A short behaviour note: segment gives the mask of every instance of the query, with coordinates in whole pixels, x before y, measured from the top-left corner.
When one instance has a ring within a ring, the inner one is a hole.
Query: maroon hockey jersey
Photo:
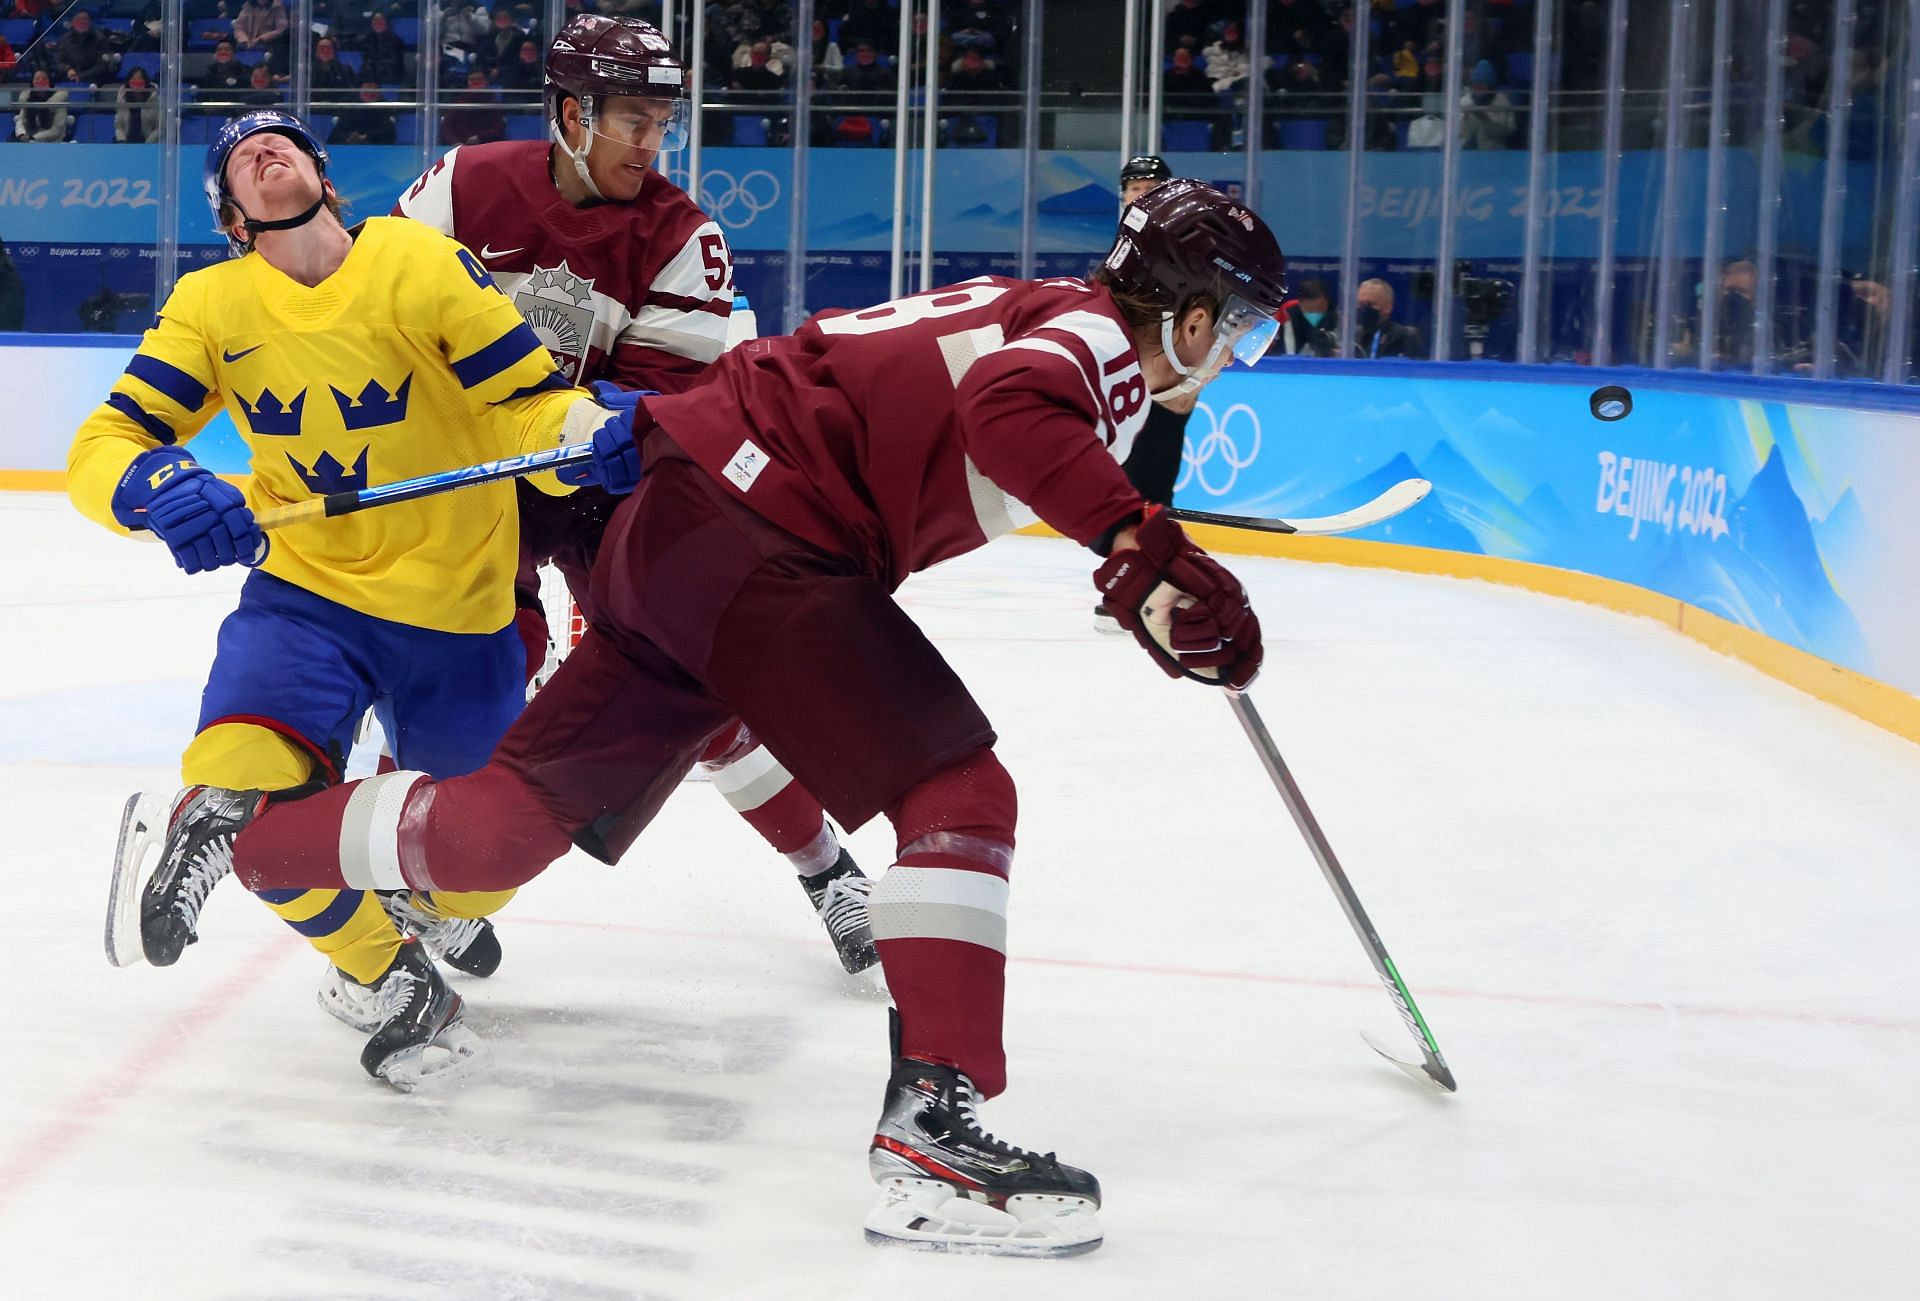
[[[1038,518],[1081,543],[1090,543],[1144,504],[1119,467],[1145,420],[1149,398],[1130,333],[1108,290],[1073,278],[1036,281],[983,277],[859,311],[821,313],[790,336],[754,340],[728,351],[694,390],[646,401],[647,411],[690,458],[736,492],[753,512],[823,549],[852,557],[896,588],[907,576]],[[726,389],[732,401],[714,402],[713,385]]]
[[[575,208],[562,197],[548,173],[549,144],[538,141],[506,141],[451,149],[408,189],[393,212],[425,222],[458,240],[476,255],[553,354],[563,376],[578,384],[605,378],[627,387],[673,392],[690,384],[723,350],[733,294],[731,255],[719,226],[659,172],[650,173],[634,201]]]

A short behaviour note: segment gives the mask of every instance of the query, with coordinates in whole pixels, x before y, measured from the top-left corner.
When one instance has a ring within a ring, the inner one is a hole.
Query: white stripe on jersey
[[[717,223],[709,221],[696,228],[676,256],[659,271],[649,288],[649,293],[701,305],[693,307],[672,303],[645,302],[620,331],[618,341],[660,348],[704,362],[714,361],[725,348],[728,316],[701,307],[715,303],[731,309],[733,289],[731,256]]]
[[[404,215],[434,227],[450,237],[454,236],[453,177],[461,147],[452,148],[401,196],[398,205]]]

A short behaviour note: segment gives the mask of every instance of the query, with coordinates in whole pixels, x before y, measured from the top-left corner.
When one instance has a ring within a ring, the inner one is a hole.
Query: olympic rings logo
[[[1236,403],[1217,416],[1209,404],[1201,401],[1194,410],[1195,420],[1204,413],[1210,428],[1196,442],[1190,429],[1183,442],[1181,471],[1175,491],[1193,481],[1209,496],[1221,497],[1233,490],[1240,472],[1252,466],[1259,456],[1261,441],[1261,426],[1256,412],[1245,403]],[[1241,434],[1249,441],[1244,456],[1234,435],[1235,417],[1243,414],[1250,429]],[[1209,472],[1209,467],[1217,464],[1223,468]],[[1225,480],[1216,484],[1217,477]]]
[[[737,181],[730,173],[720,170],[703,170],[700,179],[700,207],[724,226],[731,228],[745,227],[780,201],[781,187],[779,179],[763,168],[744,173]]]

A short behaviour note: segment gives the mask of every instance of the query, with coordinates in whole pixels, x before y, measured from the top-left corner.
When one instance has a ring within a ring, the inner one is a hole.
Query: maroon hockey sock
[[[837,835],[826,822],[822,805],[800,786],[748,729],[742,726],[734,730],[723,729],[703,754],[700,761],[718,792],[773,849],[787,857],[799,874],[813,876],[836,863],[841,849]]]
[[[340,785],[299,801],[272,805],[241,832],[234,845],[235,876],[250,890],[330,887],[467,891],[505,890],[524,884],[567,850],[570,838],[517,775],[494,763],[474,773],[437,783],[405,771]]]
[[[982,1097],[991,1097],[1005,1089],[1006,1069],[1002,1036],[1007,886],[1014,836],[1016,798],[1012,779],[990,750],[981,749],[915,787],[891,813],[899,845],[896,864],[877,881],[871,897],[871,919],[888,986],[900,1012],[903,1055],[957,1067],[970,1077]]]

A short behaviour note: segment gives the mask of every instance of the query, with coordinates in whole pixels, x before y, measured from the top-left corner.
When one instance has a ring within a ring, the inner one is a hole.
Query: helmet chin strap
[[[1219,374],[1228,342],[1216,334],[1215,342],[1208,354],[1197,366],[1188,367],[1181,361],[1175,348],[1174,331],[1175,314],[1167,313],[1163,318],[1161,336],[1163,355],[1176,372],[1184,378],[1172,387],[1148,393],[1154,402],[1168,403],[1195,391]]]
[[[606,198],[600,191],[590,175],[587,158],[593,136],[591,95],[582,95],[577,100],[580,106],[579,121],[583,131],[583,146],[577,152],[567,143],[562,123],[557,117],[552,124],[552,132],[557,145],[570,162],[578,178],[593,199],[602,201]]]
[[[314,218],[324,206],[325,194],[323,189],[321,197],[301,213],[289,218],[274,220],[261,220],[250,218],[236,200],[229,200],[241,214],[243,228],[256,237],[263,232],[286,230],[303,226]]]

